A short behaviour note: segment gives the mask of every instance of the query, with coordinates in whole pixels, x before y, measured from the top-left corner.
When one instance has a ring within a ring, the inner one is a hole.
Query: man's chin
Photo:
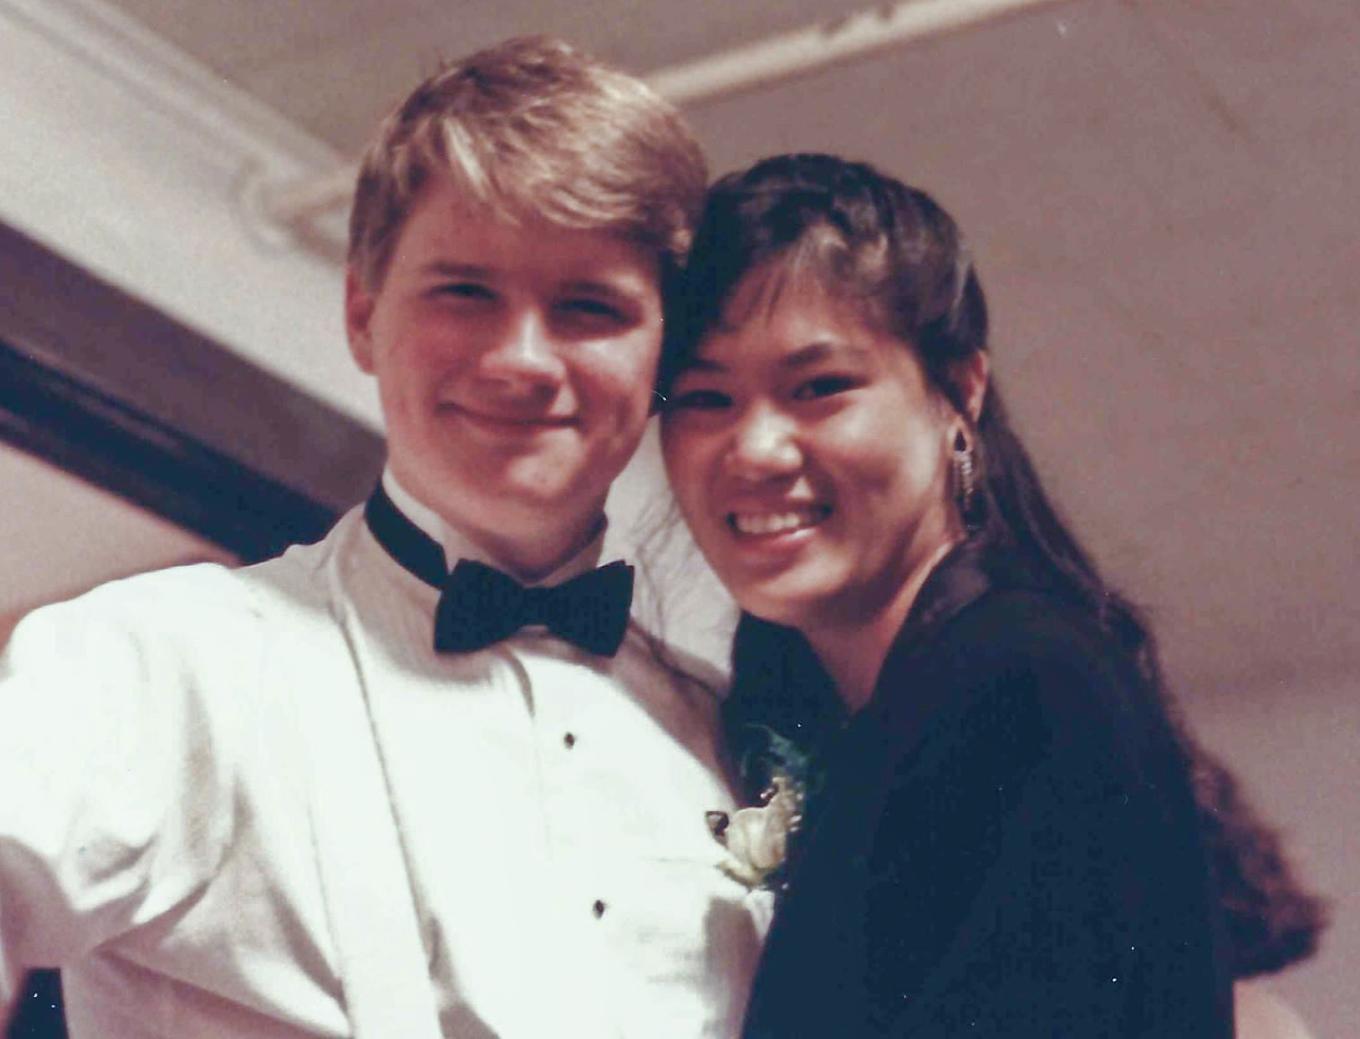
[[[535,510],[540,522],[550,522],[554,513],[563,510],[569,511],[591,496],[590,490],[599,482],[590,474],[549,464],[528,466],[509,466],[494,477],[489,477],[483,485],[486,496],[504,504],[509,509],[517,508]]]
[[[559,470],[546,473],[522,473],[506,474],[463,485],[476,488],[471,497],[478,502],[476,513],[479,522],[485,529],[528,530],[574,525],[587,515],[602,512],[608,485],[594,492],[596,480],[567,477]]]
[[[422,483],[436,503],[431,506],[454,526],[510,535],[557,526],[573,527],[601,512],[609,488],[604,463],[589,465],[574,455],[565,459],[560,452],[503,458],[445,458],[442,465],[424,470]]]

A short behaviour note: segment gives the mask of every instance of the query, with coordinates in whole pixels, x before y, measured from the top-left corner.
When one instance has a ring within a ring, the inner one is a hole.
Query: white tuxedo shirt
[[[355,509],[322,541],[241,571],[200,564],[107,584],[76,600],[34,612],[17,627],[0,666],[0,990],[11,988],[28,966],[62,966],[72,1039],[292,1038],[354,1034],[336,915],[346,913],[322,874],[365,859],[364,844],[334,845],[313,825],[318,785],[306,762],[342,742],[328,728],[326,698],[364,718],[395,827],[373,829],[374,850],[401,864],[393,883],[369,892],[379,913],[412,907],[444,1037],[717,1037],[737,1034],[768,906],[724,875],[704,812],[733,808],[716,749],[713,692],[660,665],[635,626],[615,658],[593,657],[533,629],[477,653],[439,656],[430,649],[436,591],[399,567],[376,543]],[[480,555],[388,483],[394,498],[454,555]],[[598,543],[550,580],[562,580],[596,563]]]

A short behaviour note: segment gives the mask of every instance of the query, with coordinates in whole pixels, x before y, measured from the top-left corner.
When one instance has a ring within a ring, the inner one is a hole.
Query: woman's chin
[[[819,626],[819,618],[827,616],[836,597],[825,586],[797,580],[790,574],[780,578],[751,584],[739,589],[732,589],[735,598],[743,610],[766,621],[801,630],[806,630]]]

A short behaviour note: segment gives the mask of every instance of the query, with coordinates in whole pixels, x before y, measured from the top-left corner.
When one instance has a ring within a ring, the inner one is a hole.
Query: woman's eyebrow
[[[697,356],[688,360],[681,369],[681,374],[692,371],[709,372],[725,372],[729,370],[727,366],[717,361]]]
[[[872,351],[863,346],[837,340],[817,340],[791,351],[777,359],[776,364],[779,368],[798,370],[809,367],[830,359],[842,359],[862,361],[872,355]],[[729,366],[707,357],[695,356],[683,366],[682,372],[695,371],[713,373],[725,373],[731,370]]]
[[[870,351],[865,347],[837,340],[818,340],[785,354],[779,361],[781,367],[796,369],[808,367],[829,359],[838,358],[859,361],[869,356]]]

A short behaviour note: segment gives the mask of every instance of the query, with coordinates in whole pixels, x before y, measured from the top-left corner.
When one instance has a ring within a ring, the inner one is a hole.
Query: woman
[[[771,785],[785,817],[789,790],[799,790],[803,818],[781,874],[785,884],[746,1018],[746,1036],[1231,1036],[1230,986],[1216,900],[1181,739],[1163,696],[1152,640],[1134,612],[1108,589],[1048,503],[989,378],[985,298],[950,218],[928,197],[866,167],[825,156],[783,156],[724,179],[712,190],[683,283],[668,316],[663,447],[676,497],[702,551],[742,608],[726,722],[733,752],[754,792]]]

